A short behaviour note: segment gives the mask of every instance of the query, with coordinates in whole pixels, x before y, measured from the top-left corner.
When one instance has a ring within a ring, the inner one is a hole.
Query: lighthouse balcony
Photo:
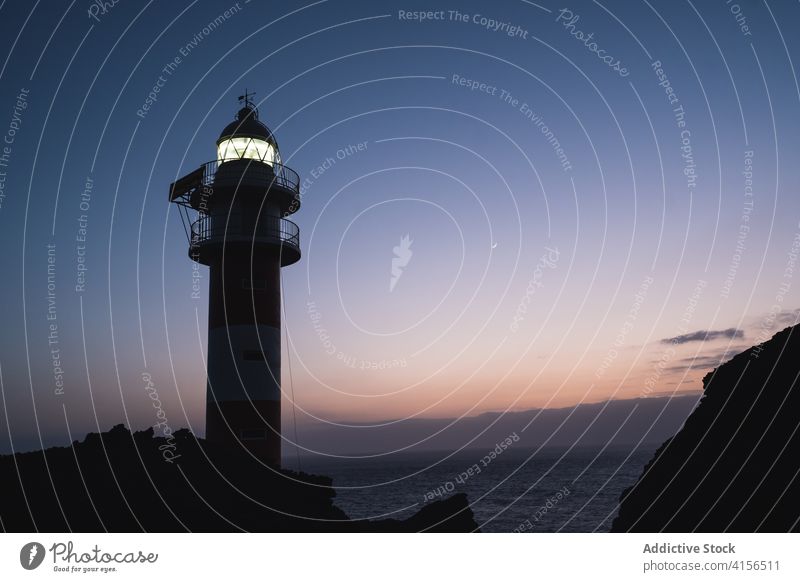
[[[227,252],[239,250],[243,253],[258,253],[264,250],[278,251],[282,266],[290,265],[300,260],[299,228],[295,223],[287,219],[273,216],[264,216],[256,217],[247,214],[231,213],[219,215],[204,215],[192,224],[189,254],[192,259],[204,264],[210,264],[215,258],[220,257],[225,248]]]
[[[300,208],[300,180],[298,174],[291,169],[277,162],[268,162],[256,159],[242,158],[234,159],[215,160],[204,164],[196,170],[172,184],[170,188],[170,200],[192,208],[202,213],[208,213],[211,205],[221,197],[235,196],[240,199],[268,197],[286,213],[292,214]]]
[[[276,162],[270,162],[247,158],[229,159],[207,162],[204,174],[208,185],[227,186],[255,185],[261,188],[268,187],[279,187],[299,196],[299,178],[298,174],[286,166]]]

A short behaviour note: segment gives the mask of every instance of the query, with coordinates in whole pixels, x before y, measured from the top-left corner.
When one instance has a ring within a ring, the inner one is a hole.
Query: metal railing
[[[286,244],[299,251],[299,227],[293,222],[284,218],[269,216],[257,217],[239,213],[232,213],[219,215],[203,215],[191,225],[191,248],[196,249],[205,244],[221,244],[227,242],[246,242],[280,244]]]
[[[262,164],[271,166],[274,177],[274,183],[299,195],[300,178],[298,174],[290,168],[278,163],[270,163],[242,158],[239,160],[213,160],[202,165],[203,169],[203,174],[202,185],[211,187],[214,183],[214,178],[221,164],[244,161],[250,164]]]

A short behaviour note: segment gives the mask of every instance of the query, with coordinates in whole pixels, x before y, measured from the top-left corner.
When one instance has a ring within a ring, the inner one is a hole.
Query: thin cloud
[[[744,333],[742,330],[733,328],[722,330],[701,330],[687,334],[677,336],[670,338],[665,338],[661,340],[661,344],[683,344],[693,342],[700,342],[713,340],[721,338],[729,339],[740,338],[744,338]]]
[[[668,390],[653,392],[647,395],[649,398],[660,397],[683,398],[684,397],[698,397],[703,395],[705,391],[698,389],[693,389],[689,390]],[[676,382],[666,384],[680,384]],[[682,383],[686,385],[686,382]]]
[[[744,344],[739,345],[725,346],[720,349],[710,349],[706,351],[704,347],[704,353],[680,359],[676,363],[676,365],[665,368],[664,371],[669,374],[682,373],[688,373],[696,371],[706,371],[720,366],[726,363],[736,355],[749,349],[751,346]]]
[[[800,320],[800,309],[796,309],[788,312],[781,312],[776,315],[775,320],[778,325],[796,325]]]

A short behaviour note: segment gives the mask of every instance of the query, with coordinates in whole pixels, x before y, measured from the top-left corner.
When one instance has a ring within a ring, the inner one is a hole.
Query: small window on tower
[[[263,280],[252,280],[248,278],[242,278],[242,288],[248,290],[266,290],[266,282]]]
[[[265,429],[244,429],[240,430],[240,440],[265,440],[267,435]]]
[[[266,356],[264,352],[260,350],[246,350],[242,352],[242,357],[244,361],[249,361],[266,362]]]

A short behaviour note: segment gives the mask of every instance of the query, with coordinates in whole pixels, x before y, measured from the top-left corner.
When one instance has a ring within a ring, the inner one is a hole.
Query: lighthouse
[[[216,158],[171,184],[169,197],[179,208],[189,241],[189,258],[209,268],[209,288],[206,411],[206,440],[245,448],[261,460],[274,466],[280,466],[281,438],[281,269],[300,260],[299,227],[287,218],[300,208],[299,176],[282,164],[277,142],[273,134],[261,121],[251,93],[244,92],[236,118],[223,129],[216,143]]]

